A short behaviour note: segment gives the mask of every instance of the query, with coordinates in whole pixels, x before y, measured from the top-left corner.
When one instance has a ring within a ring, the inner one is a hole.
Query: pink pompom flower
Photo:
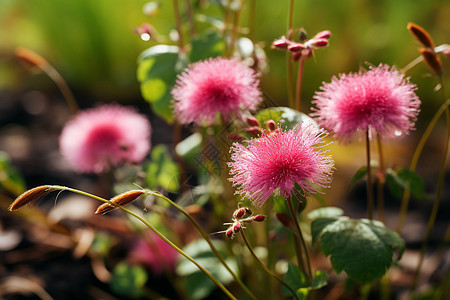
[[[420,110],[420,101],[415,93],[416,87],[393,67],[381,64],[377,67],[371,67],[368,71],[364,72],[345,74],[341,74],[339,78],[333,77],[331,83],[324,83],[320,91],[315,93],[313,102],[317,107],[311,115],[324,128],[334,133],[335,137],[347,143],[356,132],[368,132],[372,137],[376,132],[384,139],[391,138],[405,134],[410,130],[414,129],[414,125]]]
[[[174,113],[179,122],[185,124],[194,123],[197,125],[212,125],[216,119],[217,114],[220,113],[225,120],[229,120],[231,116],[240,117],[243,109],[252,111],[256,109],[258,105],[262,100],[261,93],[258,88],[259,82],[257,75],[252,69],[234,59],[216,58],[194,63],[181,74],[178,77],[177,84],[171,91],[174,101]]]
[[[149,122],[146,117],[136,112],[134,109],[117,105],[105,105],[99,107],[82,111],[66,124],[60,137],[60,150],[63,156],[74,169],[79,172],[90,173],[90,172],[99,173],[107,171],[112,167],[125,162],[136,163],[142,161],[149,151],[150,147],[150,141],[151,127]]]
[[[145,240],[140,239],[133,243],[128,256],[128,261],[133,264],[140,264],[149,267],[154,275],[160,275],[166,272],[173,272],[177,261],[179,257],[179,253],[165,241],[154,233],[148,230],[145,235]]]
[[[323,149],[326,132],[315,124],[308,122],[304,122],[285,132],[281,128],[246,142],[247,146],[237,143],[233,143],[231,160],[228,164],[230,168],[231,182],[238,187],[237,193],[252,200],[255,206],[260,206],[264,204],[274,191],[278,191],[286,198],[291,196],[298,185],[302,189],[297,191],[302,194],[319,192],[316,187],[328,187],[334,170],[334,161]]]

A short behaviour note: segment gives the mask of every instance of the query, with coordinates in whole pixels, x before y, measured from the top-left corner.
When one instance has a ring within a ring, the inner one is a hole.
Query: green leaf
[[[333,268],[338,273],[345,271],[349,277],[360,283],[367,283],[381,278],[386,271],[391,266],[394,255],[394,249],[399,249],[398,260],[401,256],[405,247],[403,239],[395,232],[385,227],[383,223],[376,221],[371,221],[366,219],[356,220],[349,219],[348,217],[340,217],[336,218],[320,218],[313,221],[311,227],[314,244],[320,237],[320,243],[321,249],[325,256],[330,255]]]
[[[132,266],[125,262],[120,262],[114,269],[112,277],[110,284],[113,291],[119,294],[130,297],[138,297],[144,294],[142,291],[145,284],[147,280],[147,274],[143,268],[139,266]]]
[[[323,207],[314,210],[308,213],[307,217],[312,220],[319,218],[336,217],[342,216],[343,215],[343,211],[341,208],[335,207]]]
[[[192,48],[189,54],[190,61],[194,62],[202,60],[209,58],[213,58],[222,55],[223,50],[224,46],[223,38],[219,32],[215,30],[210,30],[205,33],[194,38],[191,43]]]
[[[176,269],[177,275],[186,277],[185,284],[189,299],[202,299],[209,295],[217,286],[201,271],[191,262],[183,257],[178,262]],[[223,284],[226,285],[233,281],[233,277],[219,261],[205,241],[201,239],[188,244],[183,250],[186,253],[206,269],[219,281]],[[238,266],[234,257],[230,255],[226,255],[227,251],[226,243],[222,241],[214,240],[214,245],[225,260],[232,270],[236,273],[238,273]]]
[[[259,121],[261,125],[265,124],[269,120],[274,120],[277,125],[279,121],[283,120],[283,123],[280,125],[284,128],[286,127],[291,130],[295,126],[303,122],[309,122],[317,124],[313,119],[306,114],[287,107],[271,107],[260,111],[255,117]]]
[[[149,163],[146,168],[146,183],[150,189],[156,189],[157,187],[161,187],[166,190],[172,192],[178,191],[179,187],[179,178],[180,172],[177,164],[173,161],[168,149],[166,145],[160,144],[153,147],[151,154],[151,159]]]
[[[288,270],[285,275],[284,278],[285,283],[291,287],[295,291],[300,300],[307,299],[308,294],[312,290],[319,289],[326,285],[328,281],[328,276],[326,272],[318,270],[314,272],[314,275],[310,285],[308,284],[306,276],[303,273],[295,264],[289,262],[288,266]],[[282,289],[283,294],[287,296],[291,295],[291,292],[287,288],[283,286]]]
[[[387,184],[389,188],[393,195],[400,199],[402,198],[403,189],[408,189],[414,197],[420,200],[429,200],[431,197],[425,193],[425,184],[422,178],[416,173],[408,169],[404,168],[398,168],[394,170],[392,169],[386,169],[386,178]]]
[[[172,97],[170,92],[176,82],[177,75],[183,71],[187,66],[187,61],[185,56],[179,54],[179,48],[176,46],[162,45],[156,45],[142,52],[138,60],[137,78],[141,85],[141,93],[144,99],[150,103],[154,112],[169,122],[173,122],[173,115],[171,107],[171,101]]]
[[[349,186],[350,190],[355,184],[355,183],[363,178],[367,175],[367,167],[365,166],[361,167],[360,167],[350,180]]]
[[[23,178],[19,172],[12,166],[11,161],[9,156],[6,152],[0,151],[0,187],[6,190],[12,194],[17,196],[24,192],[26,188],[25,182]]]

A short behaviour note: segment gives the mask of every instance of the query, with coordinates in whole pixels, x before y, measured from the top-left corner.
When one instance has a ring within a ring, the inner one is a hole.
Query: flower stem
[[[420,253],[419,263],[416,270],[410,292],[414,291],[416,287],[418,278],[423,262],[430,238],[432,230],[434,226],[442,196],[444,186],[445,176],[449,146],[450,138],[450,112],[448,106],[445,111],[446,117],[446,122],[447,132],[445,148],[441,166],[438,179],[438,182],[435,200],[432,209],[427,225],[425,237],[423,241]],[[444,89],[443,82],[442,76],[440,76],[440,80],[441,88]],[[443,96],[445,100],[445,92],[443,89]]]
[[[312,273],[309,256],[308,251],[298,220],[297,214],[294,209],[292,201],[292,197],[289,197],[288,201],[288,205],[291,216],[297,232],[297,237],[299,238],[300,242],[301,249],[297,249],[297,256],[298,262],[308,281],[310,284],[312,280]]]
[[[247,294],[249,296],[253,299],[257,299],[253,294],[246,286],[241,280],[231,269],[222,257],[218,251],[215,247],[208,235],[202,228],[195,219],[192,218],[184,209],[168,198],[158,192],[148,191],[148,193],[152,195],[162,199],[166,201],[173,206],[188,218],[188,219],[194,226],[202,236],[208,244],[215,255],[219,260],[222,264],[233,277],[236,281]]]
[[[71,113],[75,115],[79,109],[77,102],[69,86],[60,73],[44,58],[35,52],[27,48],[20,47],[16,49],[16,55],[40,69],[43,72],[54,82],[60,91],[66,101]]]
[[[378,187],[377,194],[378,216],[379,220],[384,223],[385,219],[384,212],[384,191],[385,179],[384,160],[380,135],[377,132],[376,140],[377,138],[377,145],[379,156],[379,166],[377,176],[377,189]]]
[[[49,187],[55,190],[68,191],[80,194],[103,202],[108,203],[112,205],[117,206],[125,212],[139,220],[168,244],[183,256],[190,261],[207,276],[231,299],[237,300],[237,298],[231,294],[231,292],[224,286],[207,270],[198,263],[196,261],[168,239],[160,232],[147,221],[143,218],[135,213],[119,205],[117,205],[108,200],[98,196],[76,189],[63,186],[53,185]]]
[[[301,111],[301,95],[302,81],[304,68],[304,64],[306,59],[306,56],[305,55],[301,55],[299,62],[299,67],[297,77],[296,91],[295,98],[295,109],[299,111]]]
[[[174,13],[176,22],[176,26],[178,34],[178,44],[180,51],[184,51],[183,31],[182,28],[182,21],[179,12],[179,7],[178,0],[173,0]]]
[[[244,230],[241,230],[241,235],[245,244],[247,248],[255,259],[262,267],[266,273],[273,277],[277,280],[283,285],[291,292],[294,297],[294,298],[298,300],[298,297],[295,291],[286,283],[276,274],[269,269],[257,256],[254,252],[248,241],[244,232]]]
[[[294,95],[293,88],[294,84],[293,75],[292,56],[291,52],[287,51],[286,54],[287,77],[288,90],[289,106],[290,108],[294,108],[295,103],[294,100]],[[293,20],[294,0],[290,0],[288,11],[287,35],[287,39],[291,39],[292,35]]]
[[[369,130],[367,130],[366,135],[366,154],[367,174],[367,189],[368,217],[371,221],[373,219],[374,203],[373,194],[372,181],[371,166],[370,143]]]
[[[440,107],[433,117],[425,131],[422,136],[416,148],[411,161],[409,168],[409,170],[414,172],[417,166],[418,161],[424,147],[430,135],[438,121],[443,113],[447,111],[450,104],[450,99],[447,99]],[[396,230],[399,234],[402,231],[405,220],[410,198],[410,189],[405,189],[402,196],[401,206],[399,216],[397,223]]]

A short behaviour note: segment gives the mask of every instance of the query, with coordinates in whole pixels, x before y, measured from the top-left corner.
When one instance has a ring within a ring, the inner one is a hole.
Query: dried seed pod
[[[425,47],[434,48],[434,44],[432,39],[428,32],[425,29],[418,25],[411,22],[407,24],[407,28],[417,40],[425,46]]]
[[[35,201],[39,201],[41,199],[47,194],[52,191],[50,186],[45,185],[43,186],[39,186],[32,189],[26,191],[16,198],[13,203],[9,206],[9,210],[12,211],[16,210],[26,205]]]
[[[419,50],[423,57],[425,62],[426,62],[429,67],[435,74],[440,75],[442,72],[442,63],[439,56],[431,49],[429,48],[421,48]]]
[[[95,214],[105,214],[115,209],[119,206],[124,206],[132,202],[138,198],[140,196],[146,192],[142,190],[133,190],[118,195],[109,200],[112,203],[116,205],[113,205],[109,203],[105,203],[99,206],[96,211]]]

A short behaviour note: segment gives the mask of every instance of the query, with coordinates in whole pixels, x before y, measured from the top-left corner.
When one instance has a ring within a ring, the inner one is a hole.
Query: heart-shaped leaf
[[[312,222],[311,229],[314,244],[320,237],[320,246],[322,251],[326,256],[330,255],[333,268],[338,273],[345,271],[349,277],[361,283],[370,282],[381,278],[392,263],[395,249],[399,249],[398,259],[400,258],[405,247],[403,239],[395,232],[385,227],[383,223],[366,219],[356,220],[349,219],[348,217],[330,217],[326,218],[318,218]]]

